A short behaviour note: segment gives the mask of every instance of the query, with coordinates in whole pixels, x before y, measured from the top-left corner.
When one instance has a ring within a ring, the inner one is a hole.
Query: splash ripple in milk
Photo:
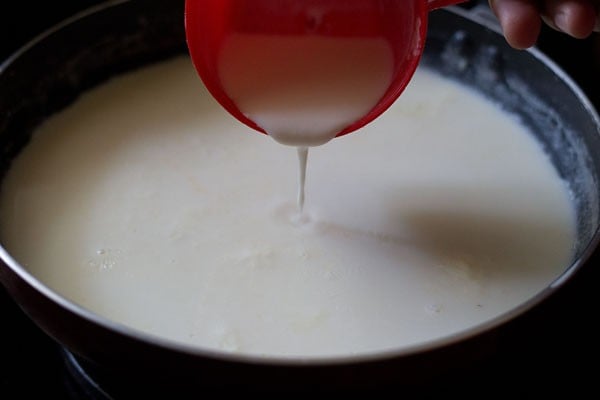
[[[517,122],[474,93],[421,69],[403,96],[387,113],[363,130],[312,150],[307,183],[306,220],[295,222],[297,163],[293,148],[284,147],[232,120],[200,86],[188,60],[178,59],[118,78],[84,96],[75,104],[45,123],[15,162],[4,183],[0,206],[2,243],[19,262],[55,291],[107,318],[151,334],[200,347],[249,354],[284,356],[336,356],[405,348],[443,338],[490,320],[526,301],[548,285],[569,264],[574,233],[574,216],[566,188],[535,141]]]

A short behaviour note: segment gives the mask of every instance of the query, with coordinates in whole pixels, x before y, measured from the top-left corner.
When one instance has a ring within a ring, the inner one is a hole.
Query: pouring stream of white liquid
[[[321,145],[329,141],[344,128],[361,118],[371,110],[386,91],[392,79],[393,57],[389,44],[382,38],[338,38],[323,36],[274,36],[259,34],[238,34],[230,35],[220,55],[219,73],[224,87],[241,111],[266,131],[270,137],[281,143],[298,147],[299,169],[298,207],[301,215],[304,207],[306,170],[308,147]]]
[[[306,176],[308,155],[309,151],[307,147],[298,147],[297,150],[299,163],[298,196],[298,201],[297,199],[298,207],[299,217],[302,218],[304,208],[305,198],[305,190]]]

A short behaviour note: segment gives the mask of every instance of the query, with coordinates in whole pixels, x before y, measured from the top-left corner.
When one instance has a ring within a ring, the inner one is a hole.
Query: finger
[[[597,9],[591,0],[546,0],[543,11],[544,21],[550,26],[559,31],[563,32],[576,38],[585,38],[591,34],[596,27],[597,17]]]
[[[535,0],[489,0],[490,6],[498,18],[507,41],[513,47],[519,49],[524,49],[533,46],[536,42],[541,29],[541,24],[540,11]]]

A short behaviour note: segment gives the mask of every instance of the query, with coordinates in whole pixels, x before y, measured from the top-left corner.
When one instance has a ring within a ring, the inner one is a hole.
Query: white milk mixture
[[[225,90],[241,111],[280,143],[302,147],[321,145],[332,139],[342,130],[368,113],[385,93],[392,79],[394,60],[392,50],[384,38],[333,38],[322,36],[279,36],[252,34],[232,34],[225,43],[220,58],[219,75]]]
[[[405,348],[455,334],[494,318],[531,298],[558,276],[569,263],[574,239],[574,214],[567,189],[534,139],[516,120],[476,94],[425,70],[419,70],[408,89],[392,108],[366,128],[310,151],[304,220],[298,221],[296,199],[298,163],[294,148],[281,145],[235,121],[203,89],[189,60],[181,58],[120,77],[84,95],[78,102],[45,123],[13,165],[4,182],[0,206],[2,243],[10,253],[39,279],[69,299],[109,319],[151,334],[200,347],[247,354],[286,356],[336,356]]]

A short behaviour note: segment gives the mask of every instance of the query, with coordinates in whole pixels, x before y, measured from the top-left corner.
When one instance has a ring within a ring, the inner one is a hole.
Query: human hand
[[[543,22],[555,29],[576,38],[584,38],[588,36],[594,31],[600,31],[600,20],[599,16],[600,6],[600,0],[489,0],[490,6],[498,18],[508,43],[515,48],[522,49],[533,46],[537,40]]]

